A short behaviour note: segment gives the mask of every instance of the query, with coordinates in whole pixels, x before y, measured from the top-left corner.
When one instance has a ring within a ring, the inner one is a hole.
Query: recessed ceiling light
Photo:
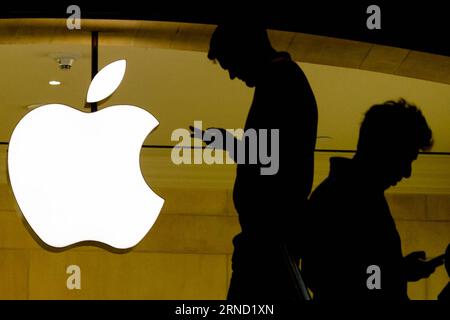
[[[49,81],[49,85],[53,86],[57,86],[61,84],[61,82],[56,80],[51,80],[53,81]]]

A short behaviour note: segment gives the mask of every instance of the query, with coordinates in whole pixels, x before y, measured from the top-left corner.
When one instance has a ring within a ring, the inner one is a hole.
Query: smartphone
[[[435,268],[439,266],[444,264],[445,253],[441,255],[436,257],[428,261],[428,263],[429,263]]]

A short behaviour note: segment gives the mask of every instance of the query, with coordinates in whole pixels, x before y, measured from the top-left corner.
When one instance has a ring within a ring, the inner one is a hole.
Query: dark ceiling
[[[123,19],[171,21],[216,24],[223,20],[241,18],[251,23],[257,20],[262,21],[268,28],[336,37],[386,45],[450,56],[449,34],[450,28],[450,16],[445,5],[445,1],[406,1],[398,0],[385,3],[378,1],[316,1],[312,2],[296,1],[294,6],[290,3],[275,1],[253,4],[251,8],[243,8],[242,2],[226,2],[226,5],[220,2],[212,1],[202,4],[192,1],[181,3],[171,1],[159,2],[145,0],[143,1],[126,1],[121,6],[115,1],[99,1],[87,3],[78,2],[83,18],[106,19]],[[57,3],[40,1],[30,4],[17,3],[2,4],[0,18],[64,18],[70,16],[65,12],[68,6],[77,2]],[[366,28],[367,7],[373,3],[381,7],[381,30],[370,30]]]

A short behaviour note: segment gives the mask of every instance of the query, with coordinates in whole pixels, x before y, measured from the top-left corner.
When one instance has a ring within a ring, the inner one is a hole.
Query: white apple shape
[[[112,94],[116,90],[120,84],[125,74],[126,68],[126,60],[122,59],[111,63],[104,67],[100,72],[96,74],[89,87],[87,95],[87,101],[88,103],[101,101]]]
[[[140,170],[139,157],[142,144],[147,135],[157,127],[159,123],[149,112],[131,105],[118,105],[109,107],[94,113],[86,113],[61,104],[49,104],[37,108],[22,118],[14,130],[10,140],[8,152],[8,173],[13,192],[22,214],[35,233],[49,246],[60,248],[84,241],[97,241],[119,249],[131,248],[141,241],[154,224],[165,201],[153,192],[146,183]],[[102,92],[93,92],[97,99],[103,99],[113,92],[120,82]],[[107,66],[99,72],[98,77],[102,78],[102,72]],[[95,77],[91,84],[96,84]]]

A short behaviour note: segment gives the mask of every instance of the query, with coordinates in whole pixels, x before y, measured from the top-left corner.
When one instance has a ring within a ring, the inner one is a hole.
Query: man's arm
[[[205,146],[226,151],[228,151],[230,157],[233,161],[237,163],[237,153],[236,151],[239,147],[241,140],[237,138],[232,134],[223,128],[209,128],[205,131],[199,129],[192,126],[190,126],[191,133],[191,137],[200,139],[207,145]],[[223,139],[219,144],[217,139]]]
[[[436,268],[444,263],[444,254],[428,261],[425,261],[425,251],[418,251],[412,253],[408,255],[404,258],[405,262],[405,267],[406,277],[407,281],[413,282],[424,278],[428,278],[434,272]]]

